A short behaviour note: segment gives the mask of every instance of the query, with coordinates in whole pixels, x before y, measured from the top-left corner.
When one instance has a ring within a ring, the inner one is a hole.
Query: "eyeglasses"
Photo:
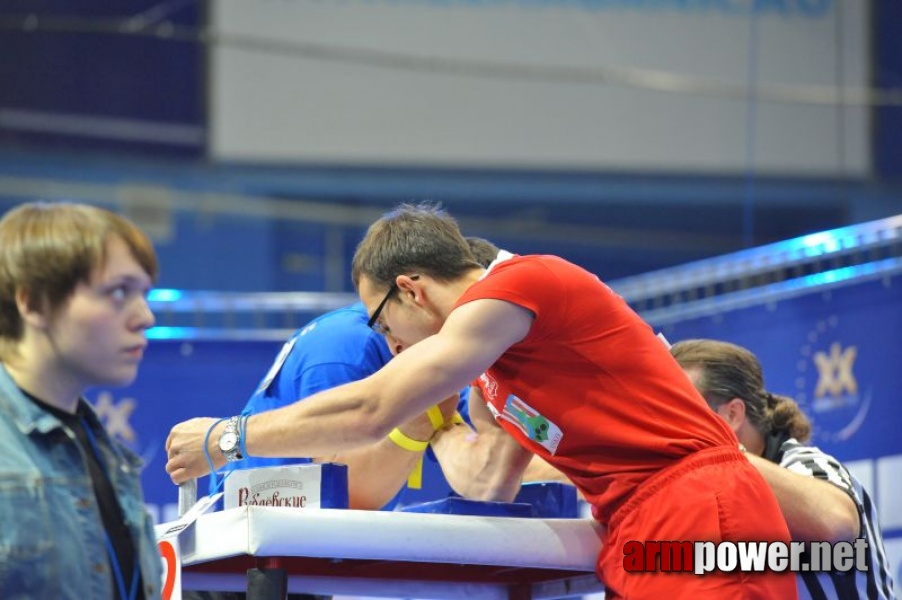
[[[390,334],[390,330],[388,326],[381,323],[377,322],[380,315],[384,307],[393,294],[399,290],[396,279],[389,288],[389,289],[385,296],[379,304],[372,315],[369,319],[367,325],[372,330],[381,335],[386,336]],[[419,280],[419,275],[409,275],[411,280]]]
[[[380,315],[384,307],[393,294],[398,290],[397,282],[393,282],[388,291],[369,319],[367,325],[368,327],[377,333],[383,335],[388,335],[390,332],[389,328],[381,323],[377,322]]]

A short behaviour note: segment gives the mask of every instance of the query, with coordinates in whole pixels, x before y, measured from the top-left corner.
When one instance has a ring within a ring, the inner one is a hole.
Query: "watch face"
[[[235,449],[237,445],[238,441],[238,437],[237,433],[233,432],[225,432],[221,437],[219,441],[219,447],[222,452],[228,452]]]

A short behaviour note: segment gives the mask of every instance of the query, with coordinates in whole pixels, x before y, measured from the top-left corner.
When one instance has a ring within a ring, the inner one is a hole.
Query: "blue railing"
[[[902,274],[902,214],[884,219],[821,232],[661,270],[607,282],[652,325],[662,325],[867,280]],[[346,293],[293,292],[245,293],[156,289],[150,295],[151,306],[157,316],[158,326],[150,330],[149,337],[156,339],[199,339],[274,340],[285,339],[297,328],[314,316],[356,302],[356,295]]]

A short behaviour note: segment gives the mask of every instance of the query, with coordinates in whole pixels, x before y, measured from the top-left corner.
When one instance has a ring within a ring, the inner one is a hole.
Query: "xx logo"
[[[106,428],[111,435],[130,443],[135,441],[136,435],[129,422],[131,416],[137,404],[133,398],[124,398],[116,404],[113,400],[113,395],[105,390],[99,394],[95,403],[94,407],[99,417],[104,423]]]
[[[856,394],[858,390],[856,380],[852,371],[853,365],[857,355],[857,346],[850,346],[843,351],[839,342],[834,342],[830,347],[829,354],[822,352],[816,352],[813,358],[818,370],[819,376],[814,396],[819,398],[829,394],[833,396],[840,396],[844,391],[850,394]]]

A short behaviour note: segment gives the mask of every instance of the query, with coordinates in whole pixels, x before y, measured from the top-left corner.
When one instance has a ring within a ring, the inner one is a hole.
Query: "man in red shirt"
[[[434,207],[404,205],[373,224],[355,252],[352,275],[374,329],[387,336],[391,346],[405,350],[373,376],[309,398],[301,403],[250,418],[244,441],[249,455],[320,455],[382,439],[397,424],[410,419],[478,377],[485,396],[485,411],[511,437],[495,436],[500,446],[492,469],[504,491],[516,486],[533,454],[537,454],[568,476],[592,505],[594,514],[608,528],[597,568],[608,598],[797,598],[793,576],[771,573],[713,572],[703,576],[680,573],[628,573],[624,568],[624,545],[630,541],[790,541],[789,533],[771,490],[739,450],[736,436],[708,407],[653,331],[595,275],[553,256],[502,256],[486,270],[475,263],[453,219]],[[195,419],[176,426],[167,441],[168,471],[176,483],[207,473],[202,440],[212,426],[209,451],[220,466],[224,461],[216,445],[224,427],[209,419]],[[479,423],[479,403],[470,405]]]

